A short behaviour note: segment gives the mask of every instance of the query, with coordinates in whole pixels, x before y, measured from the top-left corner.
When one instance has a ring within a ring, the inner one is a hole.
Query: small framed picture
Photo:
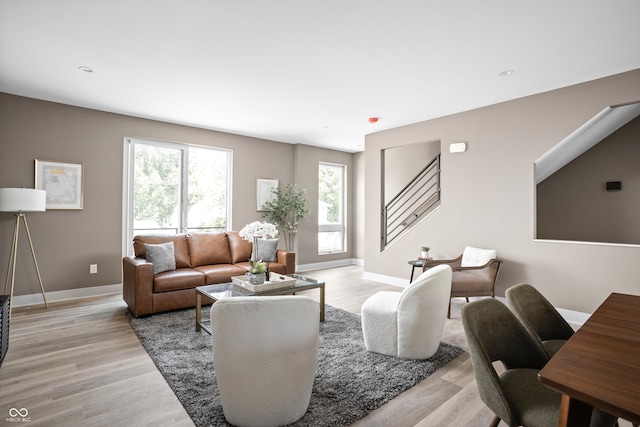
[[[257,178],[257,211],[265,211],[264,206],[265,203],[274,199],[275,195],[274,196],[273,190],[278,188],[279,184],[279,179],[269,179]]]
[[[79,163],[63,162],[41,160],[35,159],[35,188],[45,190],[46,192],[46,209],[82,210],[83,206],[83,164]]]

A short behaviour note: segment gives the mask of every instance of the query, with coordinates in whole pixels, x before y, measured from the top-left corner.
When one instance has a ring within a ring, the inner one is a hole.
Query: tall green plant
[[[293,249],[293,242],[299,223],[308,215],[309,211],[307,207],[306,193],[304,189],[300,189],[297,185],[288,184],[284,189],[273,189],[274,198],[264,204],[262,215],[263,219],[276,225],[279,231],[283,235],[287,251]]]

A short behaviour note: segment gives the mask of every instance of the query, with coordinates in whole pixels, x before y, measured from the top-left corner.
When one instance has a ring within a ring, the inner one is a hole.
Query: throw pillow
[[[174,253],[174,244],[172,241],[160,244],[145,244],[146,256],[147,260],[153,264],[153,272],[155,274],[176,269],[176,265]]]
[[[277,248],[279,239],[268,239],[260,238],[256,240],[257,246],[257,258],[262,261],[273,262],[277,261]]]

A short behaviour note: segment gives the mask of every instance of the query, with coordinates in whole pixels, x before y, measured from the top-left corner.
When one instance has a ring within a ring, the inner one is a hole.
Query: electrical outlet
[[[97,264],[90,264],[90,274],[97,274]]]

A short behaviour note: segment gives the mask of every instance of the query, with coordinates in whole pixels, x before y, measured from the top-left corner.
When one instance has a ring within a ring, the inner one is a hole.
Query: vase
[[[253,274],[255,273],[246,273],[246,276],[249,283],[253,285],[263,284],[265,281],[265,273]]]
[[[254,236],[253,238],[252,249],[251,258],[254,262],[257,261],[258,261],[257,256],[258,252],[257,247],[257,242],[258,238]]]
[[[424,259],[428,258],[428,251],[421,251],[421,256],[420,258]]]

